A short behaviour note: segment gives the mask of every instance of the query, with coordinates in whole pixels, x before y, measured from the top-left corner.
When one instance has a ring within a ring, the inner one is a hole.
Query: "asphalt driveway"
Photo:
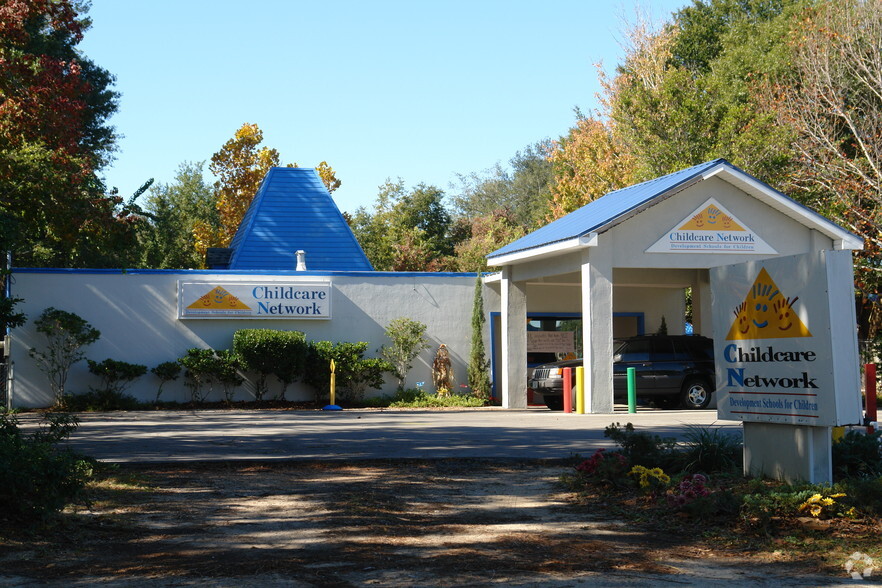
[[[478,409],[413,410],[373,409],[336,411],[230,410],[79,413],[80,426],[69,441],[71,448],[100,460],[110,462],[165,462],[231,460],[335,460],[471,458],[529,459],[555,459],[593,452],[597,448],[614,446],[602,433],[611,422],[632,423],[637,429],[682,439],[690,426],[713,426],[740,435],[741,422],[718,421],[715,410],[691,411],[667,411],[644,409],[635,414],[577,415],[532,408],[524,410]],[[36,415],[25,415],[24,422],[36,420]]]

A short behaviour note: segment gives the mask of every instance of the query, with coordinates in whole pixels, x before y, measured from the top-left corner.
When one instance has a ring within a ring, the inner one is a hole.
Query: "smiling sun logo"
[[[798,297],[791,299],[784,296],[780,291],[764,267],[762,268],[743,302],[734,309],[735,319],[725,340],[765,339],[803,337],[812,337],[811,333],[792,308]]]
[[[241,302],[238,298],[221,286],[217,286],[186,308],[193,310],[250,310],[250,307]]]

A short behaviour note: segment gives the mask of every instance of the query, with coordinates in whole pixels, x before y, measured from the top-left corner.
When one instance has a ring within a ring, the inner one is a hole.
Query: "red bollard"
[[[876,364],[865,364],[864,368],[865,380],[865,423],[877,422],[876,380]],[[873,433],[873,427],[868,426],[868,432]]]
[[[563,382],[563,410],[565,413],[569,413],[573,412],[572,378],[572,368],[563,368],[562,372]]]

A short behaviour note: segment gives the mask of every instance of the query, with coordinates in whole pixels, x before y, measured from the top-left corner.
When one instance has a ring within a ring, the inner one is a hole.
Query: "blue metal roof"
[[[487,256],[490,261],[495,257],[545,246],[577,238],[599,230],[632,211],[641,207],[653,200],[702,176],[705,172],[721,163],[731,166],[725,159],[717,159],[651,180],[611,192],[573,212],[495,251]]]
[[[274,167],[269,170],[242,221],[230,245],[232,252],[229,270],[253,269],[258,270],[293,270],[296,265],[296,250],[305,250],[307,270],[336,271],[373,271],[372,267],[348,225],[315,170],[308,168],[290,168]]]

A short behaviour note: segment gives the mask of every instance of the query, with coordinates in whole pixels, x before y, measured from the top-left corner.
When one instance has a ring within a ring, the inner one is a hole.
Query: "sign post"
[[[861,422],[861,403],[851,251],[820,251],[814,253],[720,267],[711,270],[719,418],[744,421],[744,473],[817,483],[832,483],[831,428]]]

